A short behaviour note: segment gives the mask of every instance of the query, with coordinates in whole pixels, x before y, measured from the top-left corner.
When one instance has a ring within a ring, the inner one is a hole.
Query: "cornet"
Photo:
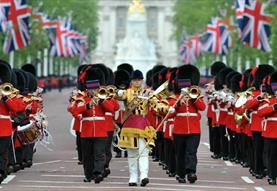
[[[188,96],[189,98],[194,99],[198,98],[201,94],[201,92],[198,86],[192,86],[189,88],[182,88],[181,90],[183,94]]]
[[[97,92],[97,97],[100,99],[107,99],[109,95],[108,91],[107,91],[106,87],[100,87]]]
[[[15,88],[14,87],[12,84],[8,83],[3,83],[5,84],[0,85],[0,92],[3,94],[1,95],[8,96],[14,93],[18,93],[16,92],[20,91]]]
[[[109,97],[113,97],[112,98],[116,96],[117,92],[117,90],[116,86],[112,85],[109,85],[106,87]]]

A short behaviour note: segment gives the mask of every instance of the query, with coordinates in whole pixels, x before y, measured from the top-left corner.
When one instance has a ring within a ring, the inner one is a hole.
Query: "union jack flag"
[[[180,53],[181,59],[184,63],[185,64],[190,64],[195,63],[198,56],[200,55],[201,51],[201,46],[200,35],[195,35],[184,41],[180,47],[179,51]]]
[[[226,54],[228,53],[228,49],[231,47],[232,43],[232,39],[229,30],[228,32],[228,28],[226,25],[222,24],[218,18],[215,18],[208,24],[206,32],[204,36],[204,42],[203,49],[208,52],[212,52],[216,54]]]
[[[9,52],[22,48],[26,47],[29,44],[30,40],[30,36],[29,32],[30,32],[29,24],[29,20],[32,10],[28,8],[25,0],[10,0],[10,9],[8,14],[8,18],[7,23],[8,21],[8,26],[7,30],[5,34],[4,47],[4,51],[8,53]]]
[[[240,36],[244,26],[243,18],[245,7],[245,5],[250,5],[250,4],[249,0],[237,0],[236,3],[236,15],[239,31]]]
[[[255,1],[249,5],[246,5],[244,10],[243,17],[243,28],[242,32],[241,39],[245,44],[250,46],[251,47],[259,49],[267,52],[271,51],[271,49],[269,43],[269,39],[271,32],[270,23],[272,22],[273,18],[272,16],[264,13],[265,5],[257,1]]]
[[[0,32],[6,32],[7,27],[7,23],[9,10],[10,4],[10,0],[1,0],[0,5]]]

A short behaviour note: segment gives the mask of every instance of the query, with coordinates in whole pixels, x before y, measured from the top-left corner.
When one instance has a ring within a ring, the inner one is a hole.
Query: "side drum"
[[[18,128],[18,132],[17,136],[22,145],[26,145],[31,144],[36,142],[40,136],[40,134],[41,134],[39,130],[35,124],[36,123],[31,122],[28,124],[23,126],[19,126]]]

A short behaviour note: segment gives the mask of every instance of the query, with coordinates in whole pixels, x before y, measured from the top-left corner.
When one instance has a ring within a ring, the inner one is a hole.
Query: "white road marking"
[[[229,161],[224,161],[227,166],[235,166]]]
[[[49,164],[61,162],[61,160],[53,160],[55,161],[50,161],[38,163],[34,163],[33,166],[44,164]]]
[[[261,187],[256,187],[254,188],[258,191],[266,191]]]
[[[78,157],[74,157],[71,159],[76,160],[78,159]]]
[[[7,184],[17,176],[15,175],[8,175],[6,179],[1,183],[3,184]]]
[[[19,187],[28,188],[49,188],[72,189],[91,189],[89,190],[109,189],[113,190],[115,189],[126,190],[130,190],[130,187],[104,187],[102,186],[96,187],[92,184],[91,186],[49,186],[31,185],[19,185]],[[166,188],[162,188],[154,187],[156,188],[146,187],[136,187],[138,188],[133,188],[133,190],[156,190],[173,191],[200,191],[202,190],[198,190],[180,189]]]
[[[40,176],[47,177],[58,177],[79,178],[84,177],[84,175],[69,175],[55,174],[51,175],[53,174],[43,174]],[[227,181],[211,180],[197,180],[197,182],[203,182],[216,183],[220,183],[233,184],[236,182],[232,181]],[[154,177],[150,177],[151,180],[167,180],[176,182],[176,180],[172,178],[166,178]],[[129,177],[125,176],[109,176],[109,178],[122,179],[129,179]]]
[[[206,146],[208,146],[206,147],[210,149],[210,144],[206,142],[201,143]]]
[[[172,187],[170,188],[171,190],[173,186],[174,187],[181,187],[186,188],[186,187],[199,189],[203,188],[202,189],[206,188],[211,189],[218,189],[235,190],[244,190],[247,188],[235,187],[218,186],[204,185],[192,185],[174,184],[169,184],[155,183],[151,183],[150,181],[149,185],[157,186],[161,186],[164,188],[161,190],[165,190],[168,189],[164,186],[167,186]],[[61,184],[75,184],[79,182],[75,182],[57,181],[46,181],[28,180],[23,180],[19,182],[32,183],[47,183],[54,184],[52,183]],[[103,182],[101,184],[103,185],[108,184],[112,184],[125,185],[129,183],[127,182]],[[104,187],[99,187],[102,188]]]
[[[249,184],[253,184],[255,182],[253,181],[249,178],[250,177],[245,176],[240,177],[247,183]]]

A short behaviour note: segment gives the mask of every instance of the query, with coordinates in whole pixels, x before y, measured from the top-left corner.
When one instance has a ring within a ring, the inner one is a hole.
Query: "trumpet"
[[[16,93],[20,90],[18,90],[15,88],[14,87],[12,84],[8,83],[3,83],[5,84],[0,85],[0,92],[3,94],[1,95],[8,96],[12,94]]]
[[[115,97],[117,92],[117,90],[116,86],[112,85],[108,85],[106,88],[109,95],[109,97]]]
[[[189,98],[194,99],[198,98],[201,94],[201,92],[198,86],[192,86],[189,88],[182,88],[181,90],[183,94],[188,96]]]
[[[100,87],[98,91],[97,92],[97,97],[100,99],[107,99],[109,95],[108,91],[106,87]]]

